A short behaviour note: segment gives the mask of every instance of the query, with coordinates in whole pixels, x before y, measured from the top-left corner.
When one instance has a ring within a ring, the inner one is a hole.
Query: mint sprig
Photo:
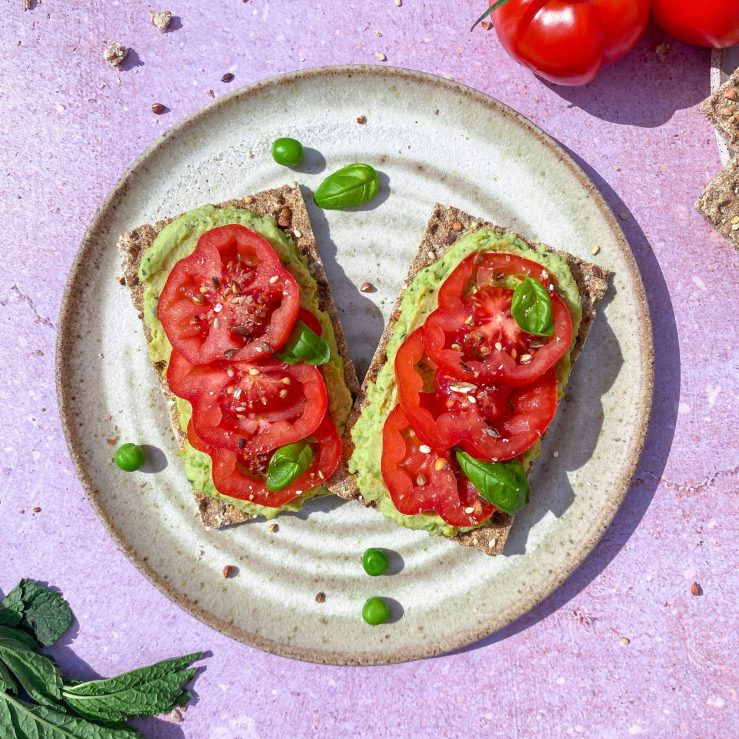
[[[24,579],[0,604],[0,737],[10,739],[127,739],[141,735],[125,723],[129,718],[156,715],[186,704],[192,696],[185,687],[195,676],[198,669],[191,666],[203,653],[196,653],[159,662],[112,678],[86,681],[64,679],[52,658],[40,652],[41,647],[53,644],[67,631],[74,618],[70,606],[59,593],[50,590],[36,581]]]

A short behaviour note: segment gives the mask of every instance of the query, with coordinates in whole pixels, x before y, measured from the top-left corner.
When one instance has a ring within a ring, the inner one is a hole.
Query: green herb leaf
[[[274,452],[270,460],[265,484],[268,491],[275,492],[283,489],[305,472],[310,466],[313,460],[313,449],[309,443],[302,441],[280,447]]]
[[[379,176],[377,172],[372,166],[362,163],[353,163],[333,173],[324,179],[314,194],[314,200],[317,206],[323,209],[340,209],[360,205],[373,199],[377,194],[379,187]]]
[[[130,726],[97,725],[69,714],[59,709],[33,705],[6,694],[0,694],[0,736],[21,739],[129,739],[142,736]]]
[[[197,668],[184,669],[201,657],[201,652],[174,659],[167,660],[112,678],[64,685],[63,698],[66,705],[81,716],[89,719],[110,722],[123,721],[135,716],[156,715],[170,710],[176,705],[183,705],[191,695],[183,688],[196,674]]]
[[[512,298],[511,313],[519,327],[523,330],[534,335],[550,337],[554,332],[552,308],[551,299],[547,290],[539,281],[527,276],[515,290]]]
[[[0,624],[8,626],[15,626],[20,622],[23,612],[23,604],[21,583],[4,598],[0,604]]]
[[[13,591],[3,600],[2,605],[6,608],[20,614],[20,626],[33,634],[43,646],[49,646],[56,642],[68,629],[73,621],[73,616],[70,606],[61,594],[52,591],[33,580],[23,579]]]
[[[11,608],[0,607],[0,626],[14,627],[18,625],[21,619],[21,613],[11,609]]]
[[[501,510],[507,513],[512,514],[524,507],[529,499],[529,487],[526,475],[521,464],[517,462],[487,462],[476,459],[465,452],[460,450],[456,450],[456,457],[465,476],[470,480],[481,496]]]
[[[331,353],[328,343],[314,332],[302,321],[298,320],[284,349],[275,354],[277,358],[284,363],[292,365],[302,362],[316,366],[327,363],[330,359]]]
[[[510,0],[498,0],[494,3],[474,22],[470,29],[470,33],[480,23],[487,17],[500,7],[508,2]]]
[[[0,660],[15,677],[20,685],[30,698],[43,705],[53,705],[61,701],[62,693],[62,680],[57,666],[47,657],[37,653],[19,640],[0,637]]]
[[[17,683],[8,669],[3,662],[0,662],[0,693],[5,692],[18,693],[18,688]]]
[[[4,626],[0,626],[0,638],[16,640],[35,651],[39,650],[41,646],[39,642],[30,634],[18,628],[12,628]]]

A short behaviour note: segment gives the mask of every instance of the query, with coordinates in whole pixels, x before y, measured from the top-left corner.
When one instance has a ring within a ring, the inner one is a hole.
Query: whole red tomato
[[[502,44],[511,56],[540,76],[555,83],[566,85],[582,85],[592,81],[604,65],[620,60],[633,48],[646,26],[649,15],[650,0],[509,0],[492,12],[494,25]]]
[[[663,29],[676,38],[687,43],[717,48],[725,48],[739,43],[739,0],[653,0],[652,7],[655,20]]]

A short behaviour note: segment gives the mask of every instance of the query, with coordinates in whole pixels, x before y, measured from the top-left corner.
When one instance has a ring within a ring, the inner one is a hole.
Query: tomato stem
[[[496,10],[500,7],[507,3],[510,0],[498,0],[491,5],[474,23],[470,28],[470,32],[474,30],[475,27]]]

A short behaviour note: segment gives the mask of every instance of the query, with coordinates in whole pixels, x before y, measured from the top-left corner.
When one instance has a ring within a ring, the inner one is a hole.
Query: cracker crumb
[[[369,282],[363,282],[360,286],[360,291],[364,293],[372,292],[376,289],[375,288],[373,284]]]
[[[214,90],[210,89],[209,88],[206,92],[206,94],[210,96],[211,98],[215,98],[215,94]]]
[[[365,115],[360,115],[356,117],[356,122],[361,125],[366,123],[367,119]]]
[[[279,532],[279,525],[276,523],[272,523],[268,528],[269,531],[274,534],[278,532]]]
[[[629,638],[622,636],[619,640],[619,644],[624,647],[629,645],[631,643]]]
[[[149,13],[151,23],[162,32],[166,31],[172,18],[172,12],[168,10],[157,11],[155,10],[150,10]]]
[[[690,587],[690,591],[693,596],[699,596],[703,594],[703,590],[700,584],[696,582],[693,582]]]
[[[315,597],[315,601],[320,604],[324,603],[326,599],[326,597],[325,593],[321,591],[317,593]]]
[[[382,37],[382,33],[379,31],[375,31],[375,36],[379,38]]]
[[[454,221],[451,226],[454,231],[459,232],[463,229],[462,223],[459,221]]]
[[[294,228],[293,231],[293,236],[298,239],[302,237],[302,231],[296,228]]]
[[[119,284],[122,285],[126,285],[126,283],[125,276],[120,276],[118,279]]]
[[[377,60],[383,62],[387,60],[387,55],[381,52],[375,52],[375,56]]]
[[[224,578],[232,578],[237,574],[238,570],[236,566],[228,564],[224,566],[223,570],[223,574]]]
[[[394,0],[394,3],[396,7],[401,7],[402,5],[402,0]]]
[[[104,60],[112,66],[118,68],[128,55],[129,49],[118,42],[114,41],[107,46],[103,53]]]
[[[665,62],[670,53],[672,49],[671,45],[668,41],[664,41],[655,46],[655,52],[660,62]]]
[[[593,255],[597,255],[600,251],[600,246],[598,245],[594,245],[591,250],[591,254]]]
[[[559,454],[558,450],[554,450],[552,453],[552,455],[554,458],[558,458]]]
[[[480,25],[484,30],[488,31],[492,29],[493,27],[493,23],[489,21],[482,21]]]
[[[106,443],[109,445],[113,446],[117,444],[119,438],[115,437],[111,437],[106,439]]]
[[[34,0],[23,0],[23,10],[25,11],[32,10],[34,6]]]
[[[489,542],[488,541],[488,546],[490,549],[494,549],[498,542],[497,538],[491,538]]]

